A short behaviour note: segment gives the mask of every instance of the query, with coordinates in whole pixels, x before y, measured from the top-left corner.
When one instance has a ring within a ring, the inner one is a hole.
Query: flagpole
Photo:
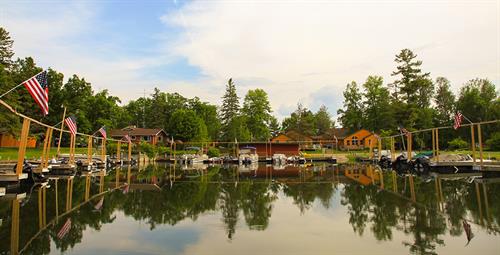
[[[469,120],[466,116],[462,114],[463,117],[471,124],[473,124],[472,121]]]
[[[17,85],[1,95],[0,96],[1,99],[3,97],[17,88],[22,85],[29,80],[41,73],[45,71],[43,69],[42,71],[36,74],[23,82]]]
[[[66,111],[66,107],[64,107],[64,111],[63,116],[61,123],[61,127],[58,143],[57,152],[57,156],[59,159],[60,152],[60,148],[62,136],[63,131],[64,127],[64,122]]]

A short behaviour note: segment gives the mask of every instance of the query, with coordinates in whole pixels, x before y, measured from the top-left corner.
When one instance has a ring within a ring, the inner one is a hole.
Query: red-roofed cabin
[[[252,147],[256,147],[256,152],[259,156],[263,158],[267,156],[268,157],[272,157],[273,154],[284,154],[290,156],[299,155],[299,144],[294,142],[280,143],[270,142],[272,143],[258,142],[249,142],[247,143],[240,143],[238,148]]]
[[[168,136],[166,132],[162,129],[157,128],[153,129],[143,128],[137,128],[134,126],[130,126],[125,128],[112,130],[110,132],[110,136],[115,139],[123,139],[124,135],[129,135],[129,136],[133,143],[140,143],[141,141],[145,141],[153,145],[164,144],[168,142]]]

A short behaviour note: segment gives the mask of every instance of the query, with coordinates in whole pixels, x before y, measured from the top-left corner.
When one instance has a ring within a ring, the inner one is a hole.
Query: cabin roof
[[[167,133],[162,129],[158,128],[155,128],[151,129],[145,128],[126,127],[128,128],[119,129],[115,129],[110,131],[111,136],[117,136],[122,137],[128,134],[128,135],[133,136],[145,136],[158,135],[162,132],[166,137]]]

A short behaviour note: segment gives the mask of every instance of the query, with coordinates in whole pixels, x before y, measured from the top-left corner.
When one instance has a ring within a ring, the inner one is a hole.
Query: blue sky
[[[315,111],[324,103],[333,115],[342,104],[342,92],[346,84],[354,80],[362,84],[368,75],[381,75],[386,83],[392,82],[391,72],[395,69],[394,56],[403,48],[413,49],[423,63],[423,70],[430,73],[433,78],[444,76],[450,80],[455,91],[468,80],[477,77],[488,78],[498,85],[500,78],[500,1],[379,1],[375,0],[349,1],[158,1],[129,1],[1,1],[0,6],[0,22],[10,33],[15,42],[14,47],[17,57],[33,56],[40,66],[53,68],[69,76],[75,73],[89,80],[96,90],[106,89],[126,102],[152,91],[155,86],[166,92],[178,92],[187,97],[197,96],[204,100],[219,105],[226,81],[231,77],[235,80],[240,98],[250,89],[262,88],[268,92],[275,115],[282,118],[294,110],[299,102]]]

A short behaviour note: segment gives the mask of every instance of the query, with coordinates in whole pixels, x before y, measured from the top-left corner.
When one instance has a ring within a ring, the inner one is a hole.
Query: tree
[[[169,129],[170,134],[174,136],[176,140],[177,139],[184,141],[204,141],[207,137],[207,130],[206,126],[201,118],[199,118],[193,110],[183,109],[177,109],[172,115],[169,122]]]
[[[217,115],[217,108],[215,105],[211,105],[206,102],[201,102],[199,98],[195,96],[195,98],[188,100],[189,108],[196,112],[199,117],[203,120],[207,128],[208,136],[209,140],[218,140],[219,136],[221,125],[220,121]]]
[[[379,131],[385,129],[392,129],[394,121],[393,120],[392,110],[390,106],[390,97],[389,92],[387,88],[383,87],[383,78],[379,76],[369,76],[366,81],[363,85],[365,91],[363,95],[364,95],[363,107],[364,111],[364,127],[370,130],[375,131]]]
[[[226,141],[230,140],[227,134],[228,134],[229,126],[233,119],[238,116],[239,112],[239,99],[236,93],[236,89],[234,84],[232,78],[230,78],[226,87],[226,91],[223,97],[223,101],[222,106],[220,110],[220,117],[222,125],[223,137]]]
[[[247,122],[245,116],[235,116],[227,126],[225,136],[227,140],[232,142],[236,140],[240,142],[249,141],[251,140],[251,134],[246,124]]]
[[[339,120],[343,127],[348,129],[352,131],[358,130],[362,128],[363,120],[363,114],[362,95],[356,82],[354,81],[347,85],[345,90],[343,93],[344,98],[343,109],[340,109],[336,112],[340,115]]]
[[[436,80],[437,89],[436,87],[436,94],[434,98],[436,113],[436,122],[439,126],[450,125],[452,121],[452,117],[454,113],[455,109],[455,98],[454,94],[450,91],[450,84],[449,80],[444,77],[438,77]]]
[[[392,92],[393,109],[396,120],[400,120],[398,124],[410,128],[425,128],[432,124],[432,111],[429,110],[430,106],[430,100],[433,96],[434,86],[429,73],[423,73],[420,68],[422,61],[416,59],[417,55],[408,49],[404,49],[396,56],[395,61],[398,65],[392,75],[400,77],[391,84]]]
[[[272,117],[271,112],[272,112],[267,93],[261,89],[257,89],[253,90],[249,90],[246,95],[244,99],[243,107],[241,112],[245,117],[247,122],[247,126],[254,140],[261,141],[267,140],[270,136],[270,132],[269,125]]]
[[[333,124],[333,122],[326,106],[325,105],[321,105],[321,106],[314,116],[315,118],[316,127],[317,131],[317,135],[322,135],[332,128]]]
[[[0,27],[0,64],[7,68],[11,66],[12,62],[12,58],[14,54],[14,53],[12,49],[13,45],[13,41],[10,36],[8,31],[7,31],[2,27]]]
[[[457,101],[457,110],[458,110],[467,117],[473,122],[484,121],[494,119],[491,115],[496,111],[499,111],[493,108],[495,100],[497,100],[498,95],[495,89],[495,85],[486,79],[481,79],[477,78],[467,82],[460,90],[459,97]]]
[[[308,109],[304,107],[299,103],[296,110],[287,118],[283,119],[282,126],[283,130],[287,131],[295,131],[301,134],[309,136],[316,135],[317,133],[316,127],[315,118],[314,114]]]

